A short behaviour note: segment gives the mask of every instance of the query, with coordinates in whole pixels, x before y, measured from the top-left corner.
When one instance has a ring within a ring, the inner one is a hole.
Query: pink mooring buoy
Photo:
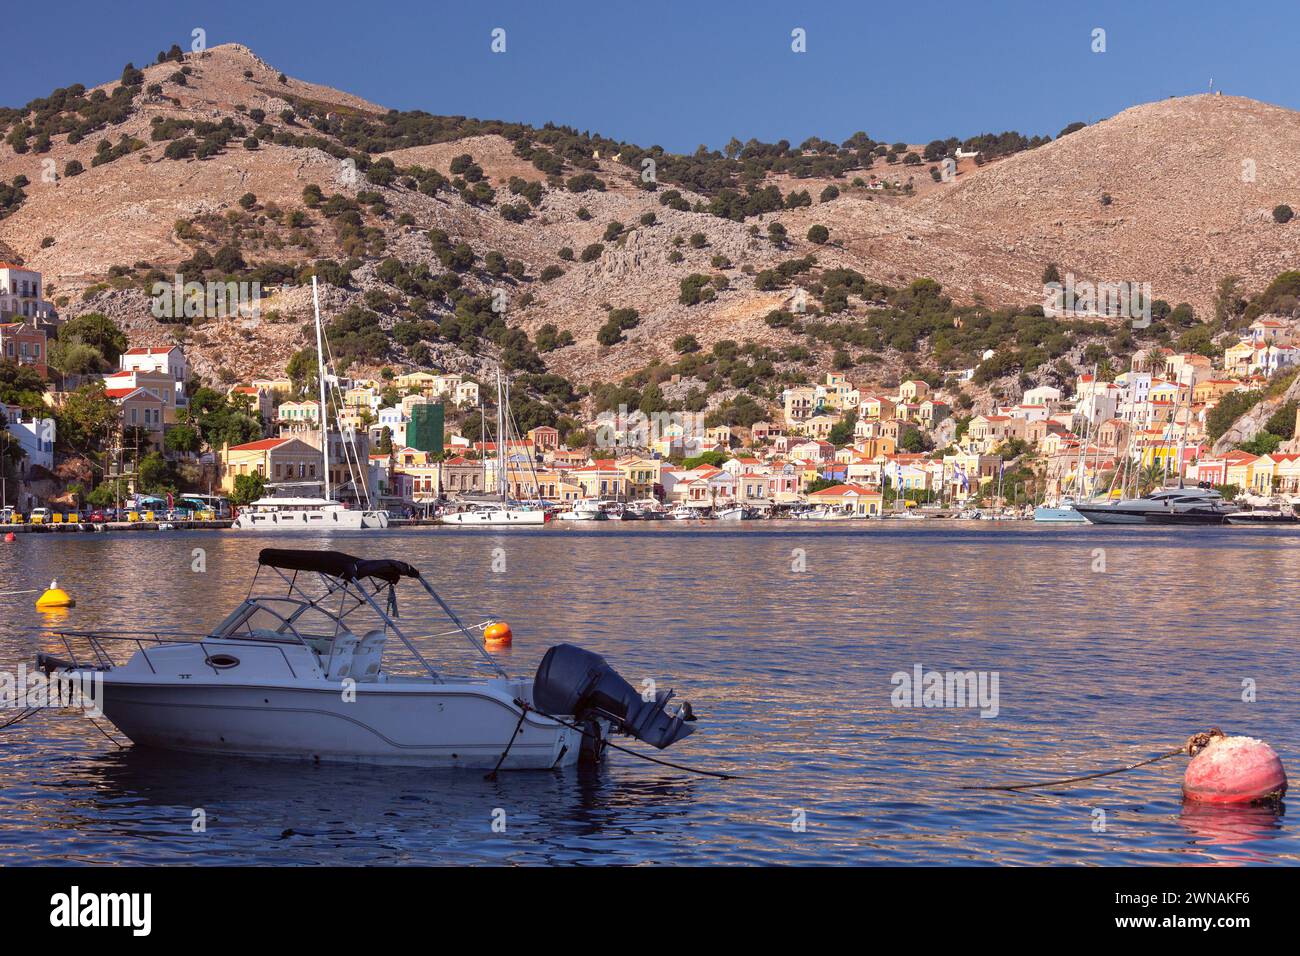
[[[1253,737],[1211,737],[1208,744],[1192,758],[1186,769],[1183,790],[1186,799],[1208,803],[1225,804],[1248,804],[1280,799],[1286,792],[1287,778],[1280,758],[1268,744]]]

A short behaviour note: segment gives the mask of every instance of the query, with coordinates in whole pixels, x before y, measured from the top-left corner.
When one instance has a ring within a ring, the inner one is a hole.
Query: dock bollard
[[[52,580],[50,586],[37,600],[35,604],[37,609],[47,609],[73,607],[76,601],[65,591],[58,587],[57,580]]]
[[[1267,743],[1253,738],[1235,736],[1231,737],[1214,737],[1189,763],[1186,769],[1183,789],[1186,800],[1208,803],[1223,804],[1257,803],[1281,799],[1287,788],[1287,778],[1280,758]]]

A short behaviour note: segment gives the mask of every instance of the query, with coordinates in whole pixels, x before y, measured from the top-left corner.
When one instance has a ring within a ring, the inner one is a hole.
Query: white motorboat
[[[689,507],[684,504],[679,504],[668,512],[668,518],[675,520],[702,520],[702,516],[699,510]]]
[[[588,499],[574,502],[572,507],[555,515],[555,521],[600,521],[607,520],[610,516],[603,508],[600,502],[592,499]]]
[[[598,655],[564,643],[548,649],[533,679],[510,677],[414,567],[397,560],[363,560],[335,551],[263,549],[249,596],[211,632],[192,634],[149,632],[60,632],[68,658],[38,653],[37,664],[48,676],[98,687],[103,715],[138,746],[231,756],[379,763],[446,768],[543,769],[600,759],[609,733],[626,733],[661,749],[692,733],[694,716],[687,702],[670,711],[671,690],[645,700]],[[475,647],[495,673],[487,678],[453,678],[437,672],[397,622],[397,585],[404,580],[417,582],[455,627]],[[264,570],[272,588],[258,590]]]
[[[827,505],[815,508],[803,516],[805,520],[828,521],[851,520],[855,517],[853,513],[849,508],[837,507]]]

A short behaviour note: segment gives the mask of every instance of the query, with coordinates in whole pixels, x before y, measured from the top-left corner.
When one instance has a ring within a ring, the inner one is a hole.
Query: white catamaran
[[[323,458],[323,498],[264,497],[256,500],[240,511],[231,527],[240,530],[279,531],[310,530],[360,530],[383,529],[389,525],[386,511],[353,509],[331,498],[329,433],[323,332],[321,324],[317,280],[313,275],[312,283],[317,345],[320,401],[321,447]],[[367,488],[364,462],[356,462],[361,471],[361,487]],[[368,502],[368,489],[365,493]]]

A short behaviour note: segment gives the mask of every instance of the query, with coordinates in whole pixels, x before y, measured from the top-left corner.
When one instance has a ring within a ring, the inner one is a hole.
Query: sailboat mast
[[[497,379],[497,433],[498,455],[497,481],[498,491],[503,505],[507,502],[507,497],[505,468],[506,452],[504,439],[505,435],[503,404],[503,390],[500,367],[498,366],[496,373]]]
[[[317,277],[312,275],[312,289],[315,318],[315,329],[318,358],[318,369],[320,400],[320,421],[324,474],[324,500],[329,501],[331,497],[328,422],[324,360]]]

